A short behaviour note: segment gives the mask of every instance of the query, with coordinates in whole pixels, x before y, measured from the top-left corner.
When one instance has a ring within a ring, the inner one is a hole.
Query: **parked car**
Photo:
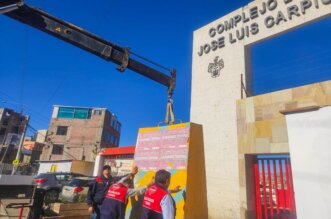
[[[61,192],[63,186],[75,177],[84,176],[84,175],[76,173],[62,172],[54,172],[50,173],[43,173],[38,175],[34,178],[34,182],[37,186],[37,188],[46,190],[44,201],[46,203],[52,203],[58,200],[60,192]]]
[[[63,188],[60,196],[62,201],[65,202],[82,202],[86,201],[87,194],[89,186],[94,180],[96,178],[92,177],[76,177],[65,185]]]

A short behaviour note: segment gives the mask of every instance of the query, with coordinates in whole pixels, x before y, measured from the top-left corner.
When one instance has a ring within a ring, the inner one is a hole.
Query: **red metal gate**
[[[254,168],[255,173],[256,197],[256,205],[257,219],[281,218],[282,219],[295,219],[296,215],[294,195],[292,175],[290,159],[288,156],[271,157],[263,156],[258,156],[255,163]]]

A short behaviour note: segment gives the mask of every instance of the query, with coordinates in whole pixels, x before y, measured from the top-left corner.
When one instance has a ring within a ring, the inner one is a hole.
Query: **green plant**
[[[78,199],[78,203],[86,203],[87,199],[87,195],[80,195]]]

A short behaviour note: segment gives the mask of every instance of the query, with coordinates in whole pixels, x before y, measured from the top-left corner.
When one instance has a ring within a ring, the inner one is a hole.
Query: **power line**
[[[23,53],[22,57],[21,72],[20,71],[21,76],[20,93],[21,113],[23,113],[23,97],[25,85],[26,74],[27,68],[28,50],[28,31],[25,27],[24,40]]]
[[[46,122],[47,123],[49,122],[47,121],[41,117],[40,118],[39,114],[34,113],[28,109],[27,108],[23,108],[25,112],[24,114],[31,115],[32,115],[31,119],[29,119],[35,123],[40,124],[38,125],[44,126]],[[11,103],[6,102],[7,104],[12,105]]]
[[[60,81],[57,86],[54,90],[53,92],[48,99],[42,106],[40,111],[38,112],[42,113],[47,105],[55,96],[58,92],[60,88],[61,88],[65,81],[66,80],[68,79],[69,75],[70,74],[66,74]]]
[[[39,120],[43,120],[45,122],[46,120],[47,124],[49,122],[49,118],[47,118],[43,116],[39,112],[35,111],[28,107],[28,105],[22,103],[23,107],[24,108],[29,111],[30,111],[30,114],[34,115],[34,116],[39,118]],[[4,102],[9,104],[12,105],[17,105],[20,103],[16,101],[16,99],[10,96],[2,91],[0,91],[0,93],[7,97],[6,99],[2,97],[2,98]],[[6,101],[9,100],[8,99],[13,101]],[[13,102],[13,103],[10,102],[14,101]]]

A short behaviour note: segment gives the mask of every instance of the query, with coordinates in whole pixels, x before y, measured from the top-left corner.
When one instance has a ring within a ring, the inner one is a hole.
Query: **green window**
[[[76,108],[60,107],[59,110],[57,118],[72,119],[89,119],[91,116],[91,109],[83,108]]]
[[[70,108],[60,107],[59,110],[58,114],[58,118],[74,118],[74,110],[75,112],[74,108]]]
[[[75,111],[74,118],[81,119],[85,119],[89,118],[89,109],[75,109]]]

